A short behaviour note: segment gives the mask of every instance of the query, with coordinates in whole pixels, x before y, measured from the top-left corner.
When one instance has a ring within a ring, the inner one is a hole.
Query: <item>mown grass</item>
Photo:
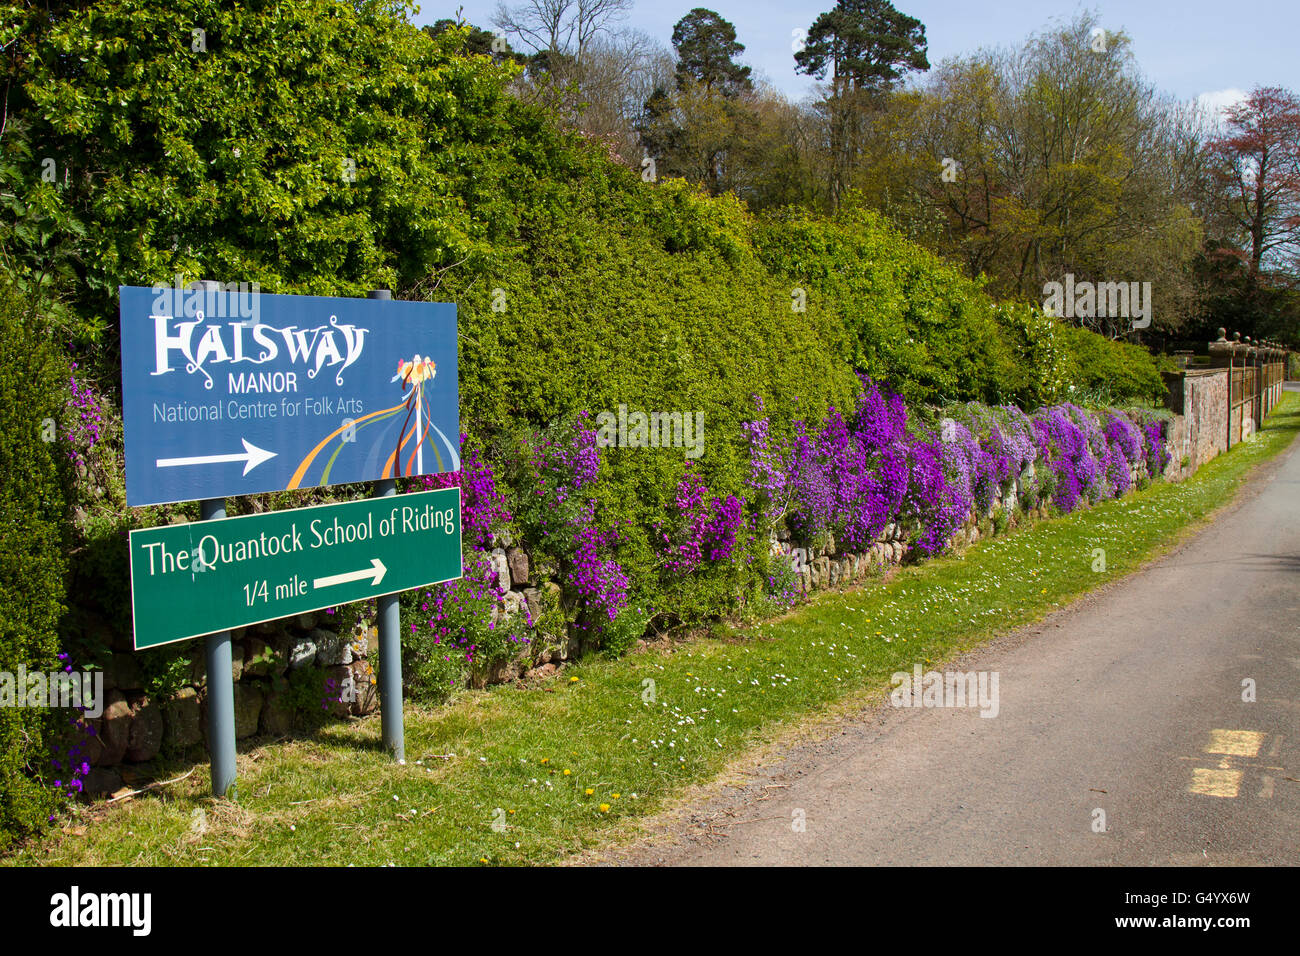
[[[722,628],[718,636],[613,661],[596,659],[576,664],[542,687],[505,686],[468,694],[440,710],[406,705],[407,766],[394,765],[379,748],[379,717],[326,727],[312,738],[246,748],[239,758],[239,801],[219,801],[208,796],[206,767],[179,783],[106,810],[77,809],[50,836],[25,847],[6,862],[23,865],[378,865],[550,863],[616,838],[691,784],[706,782],[741,754],[793,723],[839,704],[884,694],[892,672],[944,661],[991,637],[1041,617],[1099,584],[1137,568],[1231,498],[1245,474],[1287,447],[1300,429],[1300,396],[1288,393],[1256,439],[1215,460],[1182,485],[1157,484],[1140,493],[982,543],[955,557],[900,570],[887,582],[825,595],[777,621]],[[1105,550],[1105,572],[1093,571],[1097,548]]]

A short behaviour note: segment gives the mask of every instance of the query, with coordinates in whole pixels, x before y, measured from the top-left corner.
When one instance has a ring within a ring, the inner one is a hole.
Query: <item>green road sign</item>
[[[131,531],[130,548],[135,646],[138,650],[233,628],[456,579],[461,576],[460,489],[452,488],[285,511]]]

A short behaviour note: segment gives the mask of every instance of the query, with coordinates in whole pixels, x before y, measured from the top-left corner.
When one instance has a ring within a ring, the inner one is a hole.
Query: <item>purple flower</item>
[[[494,472],[479,456],[479,449],[470,443],[467,435],[461,434],[462,455],[460,471],[423,476],[419,479],[425,489],[443,488],[461,486],[462,540],[466,545],[483,550],[491,548],[495,530],[511,521],[512,517],[507,509],[504,495],[497,488]]]

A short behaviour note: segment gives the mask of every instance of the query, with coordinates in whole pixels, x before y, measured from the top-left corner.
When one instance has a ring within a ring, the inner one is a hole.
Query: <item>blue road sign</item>
[[[458,470],[460,466],[456,310],[455,304],[263,294],[239,289],[204,290],[162,287],[120,287],[120,303],[127,500],[133,506],[215,498]]]

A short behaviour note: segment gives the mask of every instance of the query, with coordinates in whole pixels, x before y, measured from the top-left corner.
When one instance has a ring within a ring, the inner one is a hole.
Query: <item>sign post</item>
[[[377,635],[380,656],[379,683],[382,745],[401,764],[405,764],[404,743],[404,723],[402,707],[402,679],[400,645],[400,612],[397,595],[389,595],[377,599]],[[377,498],[397,495],[395,480],[386,478],[379,481],[374,493]],[[369,298],[373,300],[391,300],[391,291],[386,289],[369,292]],[[421,409],[417,409],[417,433],[422,431]],[[423,461],[420,457],[417,464],[422,471]]]
[[[236,780],[236,739],[234,713],[231,631],[225,630],[207,635],[205,642],[205,660],[207,679],[208,721],[208,738],[211,761],[211,783],[213,795],[237,799]],[[225,502],[219,498],[201,501],[201,514],[204,521],[225,518]]]
[[[120,287],[123,399],[128,505],[137,506],[199,500],[203,521],[131,532],[131,567],[136,649],[205,636],[213,793],[235,795],[235,737],[230,628],[377,597],[383,746],[404,763],[398,592],[461,577],[459,489],[396,496],[396,478],[460,470],[456,310],[454,304],[393,301],[388,290],[373,291],[366,300],[276,295],[203,283],[185,287]],[[378,480],[372,499],[226,519],[225,497],[323,486]]]

